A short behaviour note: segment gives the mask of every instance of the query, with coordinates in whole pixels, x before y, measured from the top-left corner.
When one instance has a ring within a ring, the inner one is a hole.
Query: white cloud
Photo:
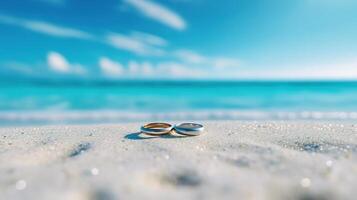
[[[90,39],[95,38],[90,34],[80,30],[61,26],[53,24],[46,22],[33,20],[29,20],[8,16],[0,15],[0,23],[7,24],[20,27],[32,31],[57,37],[71,38],[82,39]]]
[[[134,61],[129,61],[128,65],[128,69],[130,74],[135,74],[140,73],[140,64],[139,66],[138,62]]]
[[[140,12],[147,17],[155,20],[161,23],[177,30],[184,30],[186,27],[186,23],[183,18],[174,12],[164,6],[149,0],[125,0],[125,2],[134,7]]]
[[[149,62],[144,62],[141,64],[141,68],[142,74],[147,75],[153,75],[154,73],[154,69],[153,65]]]
[[[110,34],[107,38],[109,43],[115,47],[121,49],[129,51],[141,55],[146,54],[147,49],[145,44],[133,38],[120,34]]]
[[[236,59],[229,58],[225,58],[221,57],[223,58],[214,58],[212,62],[214,67],[220,68],[233,67],[239,67],[240,65],[240,61]]]
[[[64,37],[74,38],[83,39],[89,39],[93,38],[90,34],[76,29],[64,27],[52,24],[46,22],[36,21],[25,21],[23,24],[25,28],[27,28],[34,31],[46,34],[53,36]]]
[[[174,52],[175,57],[176,56],[183,61],[188,63],[197,64],[202,64],[206,62],[207,62],[208,59],[205,57],[193,51],[189,50],[178,50]]]
[[[121,70],[117,77],[118,78],[157,78],[161,79],[180,78],[186,79],[195,78],[202,78],[206,76],[202,76],[206,70],[202,68],[193,68],[185,65],[185,64],[173,61],[157,62],[157,63],[145,61],[130,60],[125,68],[121,65]]]
[[[125,50],[141,56],[159,56],[164,54],[165,53],[163,50],[149,44],[145,41],[142,40],[144,39],[138,39],[137,37],[129,36],[122,34],[114,33],[112,33],[107,36],[107,43],[119,49]]]
[[[151,45],[158,46],[166,46],[168,42],[164,39],[160,37],[155,35],[142,32],[134,31],[133,31],[131,35],[133,38],[137,38],[136,39]]]
[[[123,65],[121,63],[117,62],[105,57],[101,57],[99,61],[99,65],[102,72],[103,73],[108,76],[115,76],[122,75],[123,73]]]
[[[92,39],[97,42],[104,42],[109,45],[118,49],[128,51],[137,55],[144,56],[161,56],[167,54],[162,48],[168,44],[166,40],[158,36],[151,34],[142,32],[134,31],[130,34],[126,35],[117,33],[109,33],[105,38],[101,39],[89,33],[76,29],[56,25],[46,22],[32,20],[28,20],[4,15],[0,15],[0,23],[11,25],[23,28],[32,31],[41,33],[52,36],[59,37],[81,39]]]
[[[155,71],[155,66],[151,63],[146,61],[142,62],[135,61],[131,60],[132,61],[129,61],[127,69],[128,69],[128,73],[131,75],[138,76],[145,76],[154,75]]]
[[[353,80],[357,78],[357,61],[351,61],[343,63],[321,64],[310,64],[283,66],[278,68],[270,66],[268,71],[266,66],[262,67],[242,66],[235,68],[231,64],[236,62],[236,60],[230,61],[226,64],[224,59],[224,64],[218,67],[214,67],[209,68],[181,62],[173,61],[167,61],[153,62],[132,60],[128,62],[127,66],[122,68],[123,70],[119,77],[124,78],[128,77],[140,79],[141,78],[168,79],[225,79],[248,80]],[[233,67],[228,70],[223,67]]]
[[[86,72],[86,71],[83,66],[82,66],[78,64],[72,64],[68,62],[66,58],[62,55],[60,53],[51,51],[52,52],[48,52],[47,57],[47,64],[49,68],[53,71],[60,73],[66,73],[81,74],[85,74]]]
[[[200,70],[190,67],[178,62],[174,62],[170,61],[172,62],[162,62],[158,63],[156,67],[157,67],[158,74],[164,74],[168,76],[164,77],[165,78],[181,78],[185,79],[194,78],[202,78],[204,73],[203,69]]]
[[[49,52],[47,56],[47,63],[50,68],[54,71],[63,73],[67,73],[70,72],[70,65],[66,59],[60,54],[56,52]]]
[[[210,57],[204,56],[198,53],[191,50],[186,49],[182,49],[174,52],[173,55],[185,63],[197,65],[204,65],[207,67],[223,68],[232,67],[237,67],[240,65],[240,61],[237,59],[222,57]]]
[[[155,65],[147,61],[141,62],[131,60],[128,64],[128,73],[135,76],[150,76],[155,75],[156,69]]]

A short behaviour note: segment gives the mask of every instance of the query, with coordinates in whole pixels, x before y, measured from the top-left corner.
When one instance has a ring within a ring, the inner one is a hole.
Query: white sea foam
[[[15,124],[39,124],[78,123],[91,123],[120,122],[137,121],[172,120],[350,120],[357,119],[357,112],[326,112],[312,111],[292,112],[278,111],[274,112],[260,111],[242,111],[236,110],[232,111],[222,110],[196,111],[191,112],[187,111],[177,112],[154,113],[144,112],[129,112],[105,110],[95,110],[93,111],[30,111],[26,112],[22,111],[18,111],[0,112],[0,125]]]

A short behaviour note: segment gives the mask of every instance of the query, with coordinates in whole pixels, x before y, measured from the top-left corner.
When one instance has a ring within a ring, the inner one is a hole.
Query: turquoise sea
[[[79,123],[104,123],[138,121],[181,120],[208,120],[212,119],[219,120],[235,119],[248,120],[263,120],[267,119],[280,120],[326,120],[346,120],[357,119],[357,82],[266,82],[200,81],[123,81],[119,82],[68,82],[64,83],[46,82],[0,83],[0,125],[56,124]]]

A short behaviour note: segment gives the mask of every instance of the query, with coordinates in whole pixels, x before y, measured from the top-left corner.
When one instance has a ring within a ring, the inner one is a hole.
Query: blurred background
[[[0,125],[64,124],[71,123],[107,123],[132,121],[234,119],[252,120],[267,119],[326,119],[341,120],[357,118],[357,54],[357,0],[229,0],[221,1],[213,0],[0,0]]]

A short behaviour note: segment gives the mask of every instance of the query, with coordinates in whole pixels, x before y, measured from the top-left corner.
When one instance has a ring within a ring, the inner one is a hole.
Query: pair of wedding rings
[[[141,127],[141,132],[145,134],[153,136],[157,136],[164,135],[169,133],[173,130],[177,133],[182,135],[191,136],[195,136],[199,135],[203,132],[204,128],[203,125],[195,123],[183,123],[177,124],[174,126],[168,123],[150,123]]]

